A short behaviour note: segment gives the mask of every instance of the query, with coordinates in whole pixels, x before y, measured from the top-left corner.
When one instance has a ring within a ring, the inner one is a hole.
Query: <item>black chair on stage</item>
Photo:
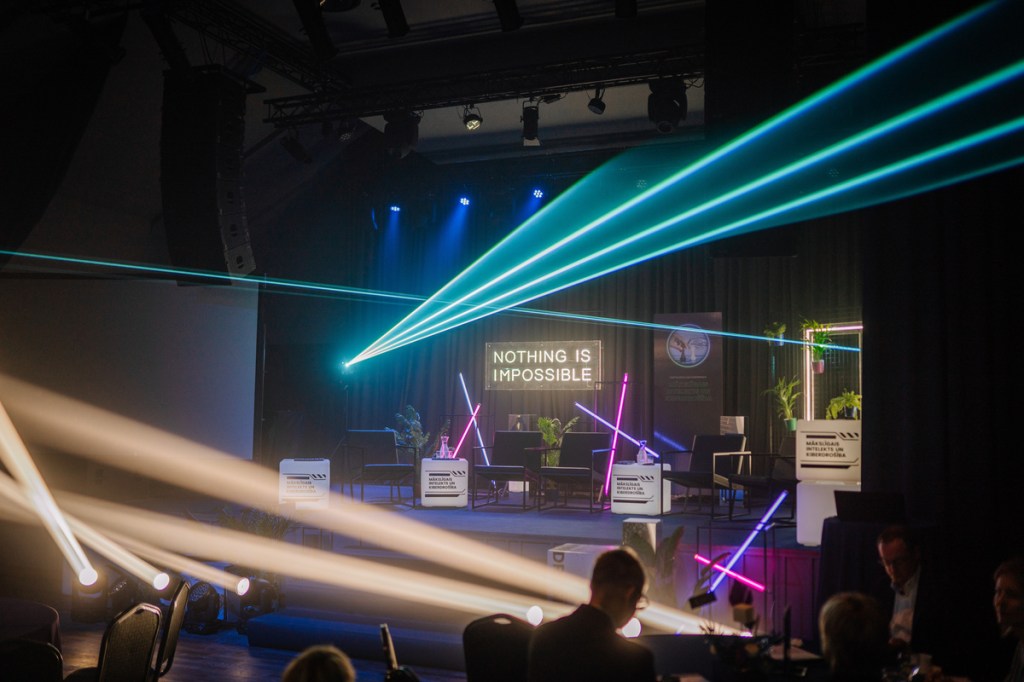
[[[521,483],[523,488],[522,501],[523,510],[536,503],[540,469],[544,443],[540,431],[495,431],[492,446],[488,448],[474,447],[471,464],[469,493],[472,509],[499,503],[501,498],[508,495],[508,484],[514,482]],[[483,502],[478,504],[478,494],[482,484],[484,493]],[[534,501],[528,504],[531,494]]]
[[[463,642],[467,682],[526,682],[529,643],[534,627],[525,621],[507,614],[494,614],[477,619],[467,625],[463,632]]]
[[[540,470],[540,486],[543,499],[540,509],[571,508],[570,501],[574,496],[582,492],[587,495],[587,508],[591,513],[609,508],[608,500],[602,495],[611,453],[611,434],[604,432],[570,432],[564,434],[561,444],[558,466],[543,466]]]
[[[711,490],[710,513],[711,518],[715,518],[715,500],[720,489],[729,490],[727,474],[740,472],[744,460],[750,453],[744,451],[746,436],[741,434],[708,435],[700,434],[694,436],[693,444],[689,454],[688,467],[684,470],[666,470],[662,472],[663,479],[685,488],[683,512],[687,511],[692,490],[698,490],[698,512],[700,508],[700,491]],[[664,454],[668,455],[677,453],[669,452]]]
[[[727,475],[729,490],[729,520],[734,519],[734,509],[737,493],[742,490],[744,507],[748,513],[752,506],[753,496],[757,493],[763,493],[768,504],[772,504],[782,491],[786,491],[790,510],[789,517],[776,517],[783,521],[793,521],[795,517],[797,480],[795,466],[795,439],[790,435],[783,440],[779,453],[757,454],[750,454],[751,469],[756,467],[763,470],[755,473],[739,473]]]
[[[365,486],[370,485],[387,485],[389,490],[388,502],[402,504],[402,486],[410,486],[410,503],[415,499],[416,454],[412,447],[398,446],[394,430],[352,430],[348,432],[345,448],[346,456],[346,466],[350,495],[354,496],[354,485],[358,484],[360,488],[360,501],[365,500]]]
[[[182,579],[174,592],[163,618],[164,626],[160,635],[155,663],[150,675],[149,680],[155,680],[167,674],[171,669],[181,628],[184,620],[190,589],[189,584]]]
[[[34,639],[20,638],[0,642],[0,670],[5,680],[29,680],[33,682],[60,682],[63,678],[63,661],[61,653],[53,644]]]
[[[79,669],[64,679],[71,682],[136,682],[149,679],[153,657],[161,622],[161,610],[149,603],[141,603],[130,607],[116,616],[105,630],[100,646],[97,667]]]

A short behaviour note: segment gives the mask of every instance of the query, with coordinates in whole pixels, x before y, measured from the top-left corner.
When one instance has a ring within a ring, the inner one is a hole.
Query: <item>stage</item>
[[[693,559],[696,552],[711,557],[734,552],[751,534],[765,509],[755,504],[747,517],[732,521],[710,518],[707,497],[700,512],[691,499],[691,510],[683,514],[681,500],[672,501],[672,513],[655,516],[633,516],[573,509],[521,510],[520,493],[512,492],[497,505],[475,508],[443,508],[389,503],[388,488],[367,486],[365,500],[407,519],[543,564],[553,565],[551,550],[564,546],[587,553],[623,543],[623,521],[656,522],[658,537],[664,539],[683,526],[681,541],[675,554],[674,586],[676,606],[686,611],[702,566]],[[454,670],[462,670],[461,632],[479,614],[421,605],[414,600],[387,598],[357,589],[343,589],[286,577],[280,581],[281,608],[248,621],[247,629],[250,645],[298,650],[318,641],[334,641],[358,658],[373,658],[380,654],[379,625],[387,621],[402,659],[411,664]],[[794,526],[782,519],[755,537],[734,570],[766,586],[766,591],[752,593],[762,632],[781,632],[783,611],[790,607],[794,637],[814,638],[819,550],[798,545]],[[299,524],[288,531],[286,541],[406,569],[487,584],[488,580],[443,569],[430,560],[379,547],[373,537],[355,530],[348,536]],[[728,597],[731,580],[724,581],[718,601],[695,611],[700,618],[735,626]],[[789,517],[788,505],[778,511],[781,518]],[[578,570],[585,578],[589,567]],[[568,561],[563,569],[574,570]]]

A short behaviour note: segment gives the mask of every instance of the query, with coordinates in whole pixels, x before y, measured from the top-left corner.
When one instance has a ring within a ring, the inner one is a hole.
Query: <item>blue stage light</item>
[[[544,193],[542,189],[538,188],[534,188],[532,192],[532,196],[536,199],[540,199],[544,197]]]
[[[393,204],[389,206],[389,210],[394,213],[397,213],[401,211],[401,207],[397,204]]]
[[[463,206],[468,206],[470,205],[470,201],[469,197],[465,196],[463,196],[459,198],[459,204]]]

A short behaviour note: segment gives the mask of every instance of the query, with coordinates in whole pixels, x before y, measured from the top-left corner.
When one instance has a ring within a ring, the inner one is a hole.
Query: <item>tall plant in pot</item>
[[[773,345],[782,346],[784,342],[785,334],[787,327],[785,323],[774,321],[766,326],[762,333]]]
[[[812,371],[816,374],[823,374],[825,369],[825,364],[824,360],[827,347],[833,343],[831,336],[831,325],[821,323],[812,319],[805,319],[802,324],[802,330],[809,333],[809,345],[807,347],[811,355],[811,361]]]
[[[772,395],[778,416],[784,421],[788,431],[795,431],[797,419],[794,412],[797,400],[802,393],[796,391],[800,384],[800,380],[796,377],[789,378],[785,377],[780,377],[772,388],[766,390],[765,393]]]
[[[548,450],[543,454],[544,466],[558,466],[560,453],[559,449],[565,433],[572,430],[579,419],[578,415],[563,424],[559,418],[539,417],[538,422],[538,428],[541,432],[541,436]]]

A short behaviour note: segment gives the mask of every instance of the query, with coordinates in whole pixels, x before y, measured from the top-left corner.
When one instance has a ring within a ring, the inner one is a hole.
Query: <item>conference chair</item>
[[[540,470],[540,486],[543,499],[540,509],[571,508],[570,499],[584,492],[587,497],[587,508],[591,513],[609,508],[608,499],[602,495],[610,454],[611,434],[604,432],[577,432],[571,431],[564,434],[560,448],[559,466],[543,466]]]
[[[472,509],[499,503],[502,497],[508,496],[509,483],[517,482],[523,486],[522,507],[523,511],[536,503],[540,468],[544,445],[540,431],[494,431],[493,443],[490,448],[475,447],[471,461],[469,494]],[[484,493],[482,502],[478,501],[481,488]]]
[[[534,627],[527,622],[511,615],[501,613],[481,617],[468,624],[463,632],[463,645],[466,667],[466,682],[525,682],[527,678],[527,664],[529,643]]]
[[[762,473],[731,473],[726,475],[728,486],[728,518],[733,521],[737,493],[742,492],[743,507],[747,516],[751,510],[757,494],[761,494],[768,504],[772,503],[784,489],[787,493],[790,513],[788,517],[775,517],[780,520],[787,521],[793,520],[795,512],[795,494],[798,481],[796,478],[794,458],[774,453],[751,453],[752,464],[762,461],[764,470]]]
[[[692,490],[697,489],[697,510],[700,510],[700,491],[710,489],[710,515],[712,519],[716,518],[716,507],[715,503],[719,490],[728,490],[727,473],[739,473],[744,460],[750,453],[744,451],[746,436],[741,434],[707,435],[699,434],[694,436],[693,444],[689,453],[689,466],[684,470],[662,471],[663,479],[685,488],[684,501],[682,511],[687,512]],[[664,454],[669,455],[678,453],[669,452]]]
[[[161,609],[147,603],[139,603],[118,614],[106,628],[101,641],[97,666],[78,670],[64,679],[69,682],[140,682],[148,679],[151,672],[151,665],[161,621]]]
[[[350,495],[354,496],[354,485],[358,484],[360,488],[360,500],[365,501],[365,486],[370,485],[387,485],[389,490],[388,502],[402,504],[402,486],[410,486],[410,504],[415,498],[416,453],[413,448],[398,445],[394,431],[384,430],[349,430],[345,447]]]
[[[171,670],[178,639],[184,619],[189,595],[189,584],[182,580],[174,591],[165,615],[162,619],[165,623],[160,636],[155,664],[151,670],[150,681],[155,680],[167,674]]]
[[[0,677],[5,680],[23,680],[35,682],[60,682],[63,678],[63,661],[61,653],[53,644],[34,639],[20,638],[0,642]]]

